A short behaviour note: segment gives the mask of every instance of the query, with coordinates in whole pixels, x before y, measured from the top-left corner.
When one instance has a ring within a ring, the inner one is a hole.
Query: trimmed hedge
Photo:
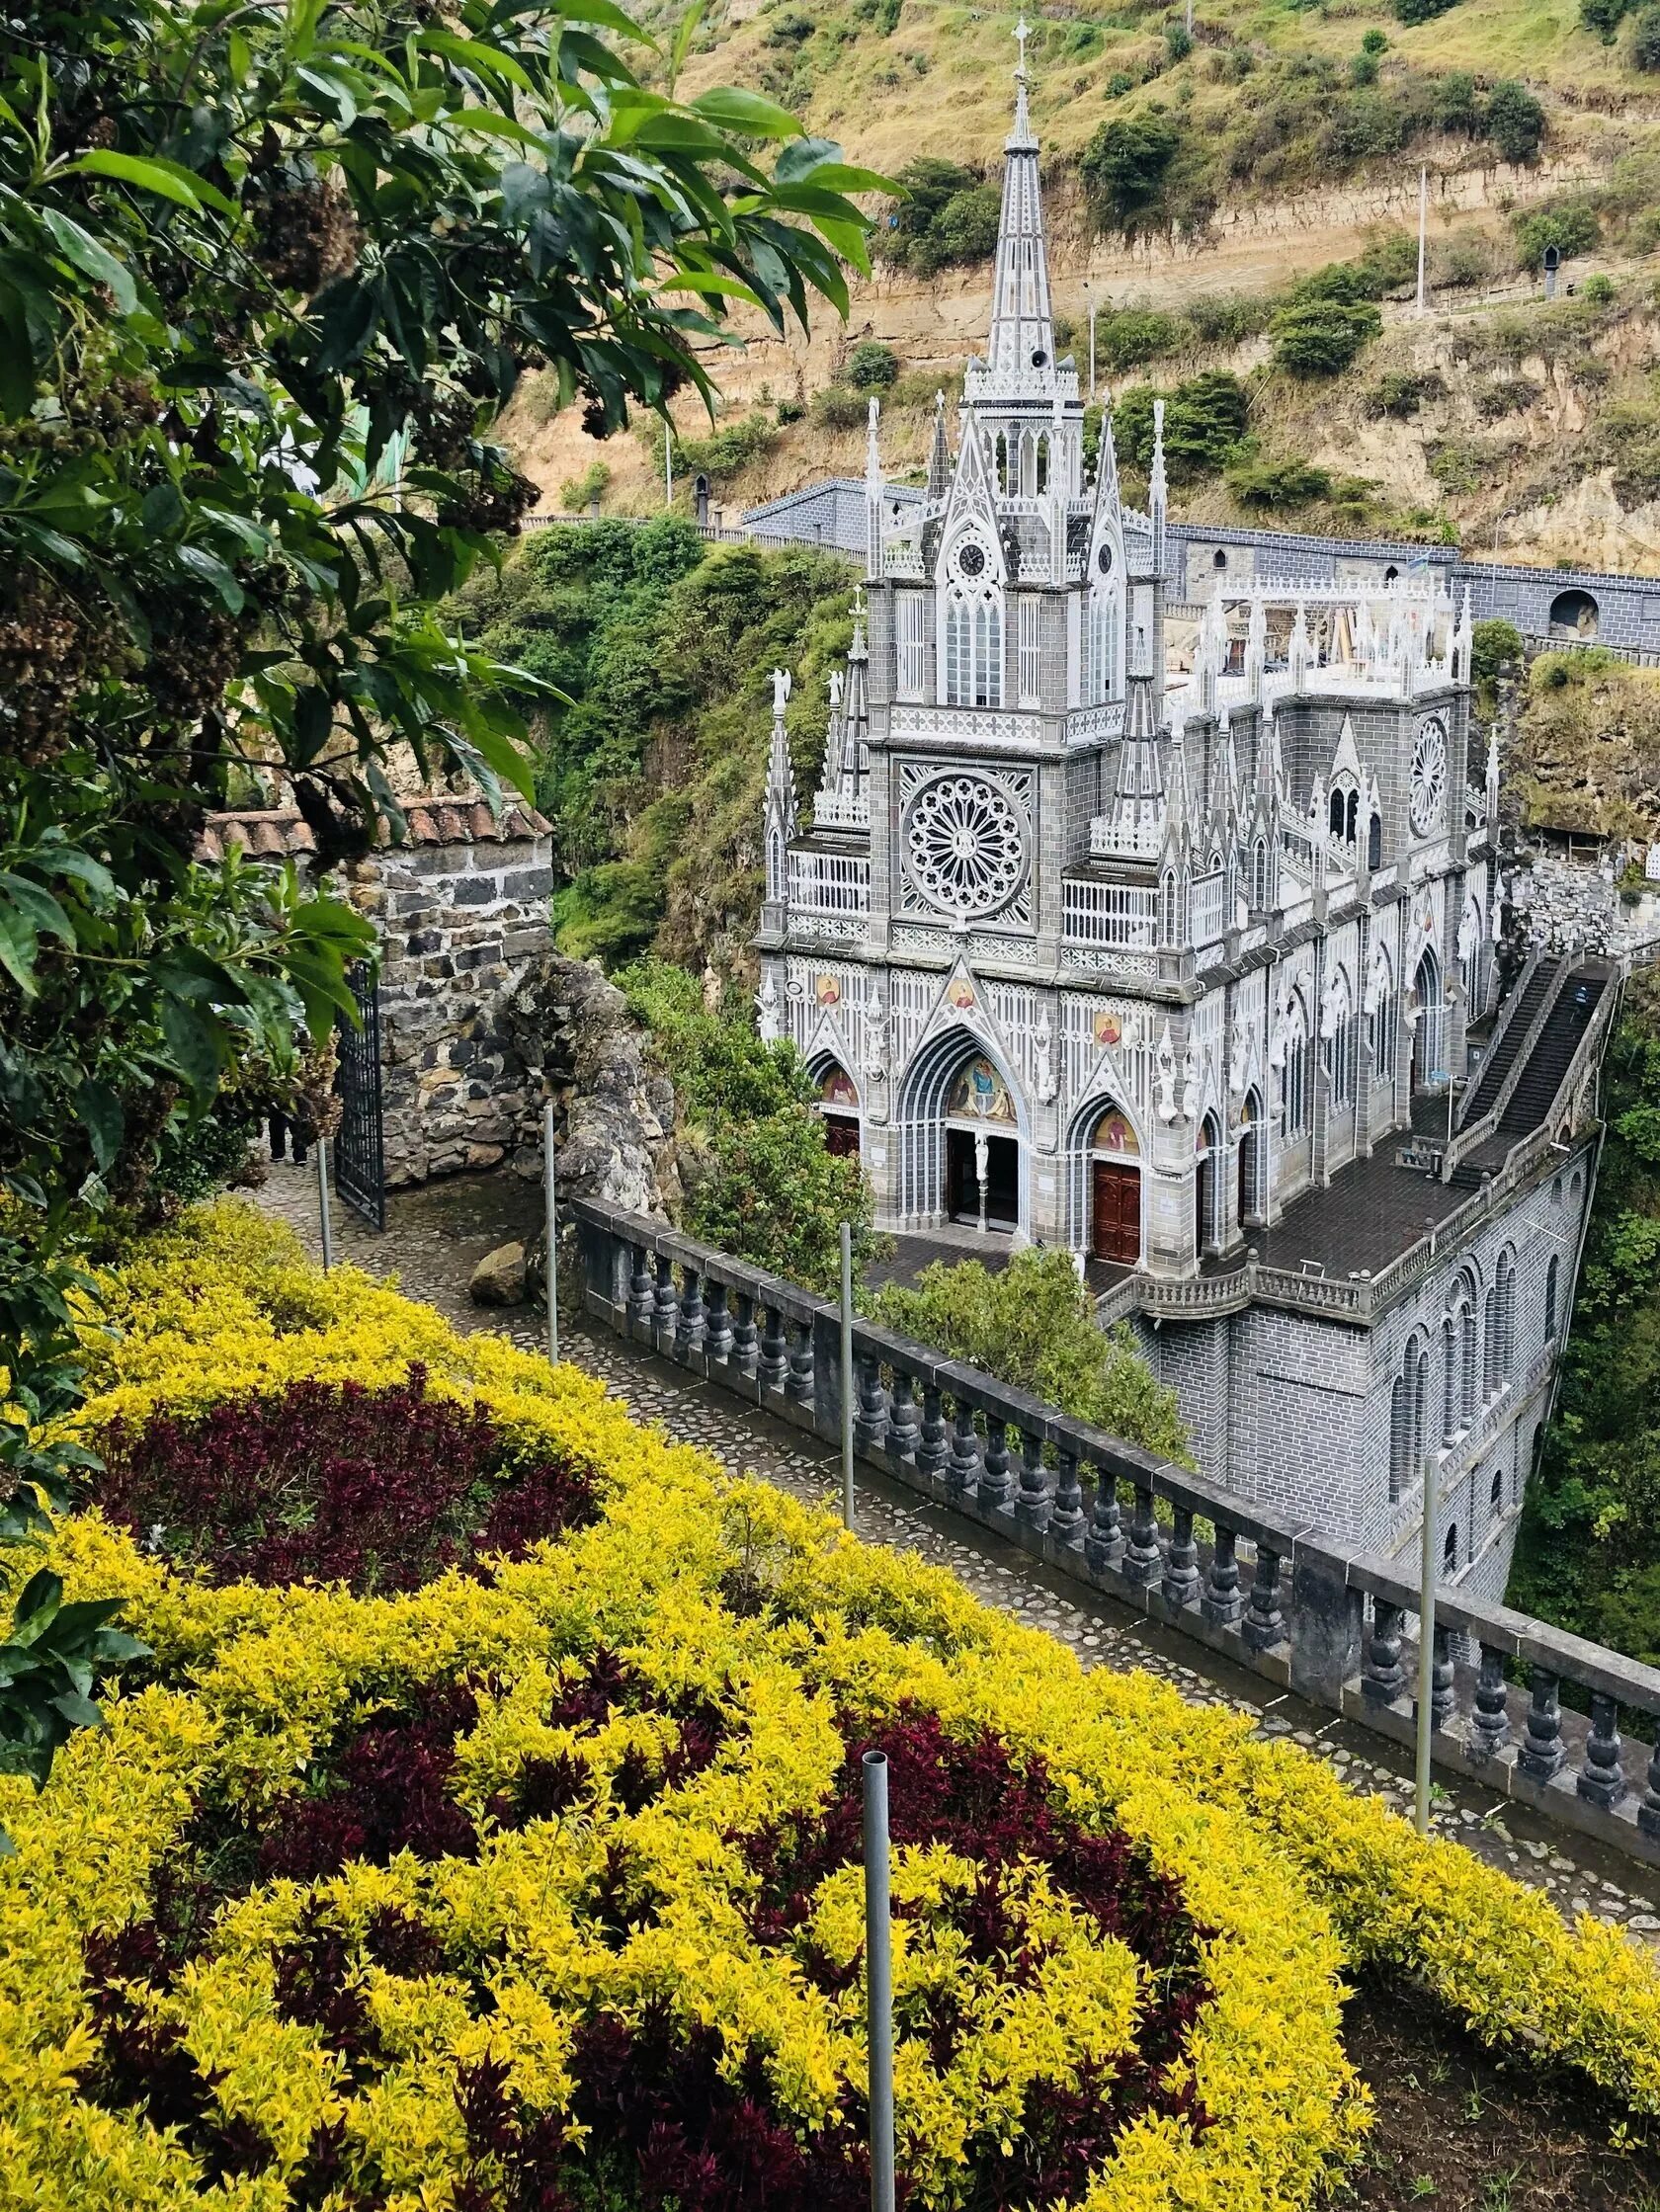
[[[826,1517],[631,1423],[595,1383],[443,1320],[346,1268],[323,1278],[284,1232],[227,1203],[144,1247],[110,1281],[126,1334],[105,1347],[89,1434],[313,1381],[395,1387],[418,1358],[432,1396],[482,1409],[510,1458],[584,1471],[601,1517],[507,1559],[395,1596],[194,1581],[89,1512],[63,1526],[53,1554],[73,1593],[123,1591],[155,1656],[152,1678],[112,1700],[109,1733],[75,1739],[43,1796],[0,1782],[0,1812],[19,1848],[0,1868],[0,2169],[21,2200],[61,2212],[187,2205],[212,2190],[247,2212],[321,2202],[528,2206],[570,2184],[617,2202],[848,2202],[859,2192],[863,1995],[853,1772],[867,1741],[895,1759],[899,2160],[919,2206],[1066,2201],[1100,2212],[1304,2206],[1362,2141],[1368,2110],[1338,2038],[1344,1967],[1382,1964],[1434,1991],[1489,2040],[1577,2065],[1638,2111],[1660,2112],[1660,1980],[1633,1943],[1591,1921],[1569,1932],[1545,1901],[1343,1790],[1319,1762],[1140,1677],[1083,1672],[1069,1651],[972,1600],[946,1573],[850,1540]]]

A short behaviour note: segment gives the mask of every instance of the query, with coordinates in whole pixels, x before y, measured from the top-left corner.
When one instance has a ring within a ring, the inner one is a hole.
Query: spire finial
[[[1030,29],[1022,15],[1018,20],[1013,34],[1019,45],[1019,59],[1016,72],[1017,81],[1024,86],[1028,80],[1027,59],[1027,41],[1031,35]]]

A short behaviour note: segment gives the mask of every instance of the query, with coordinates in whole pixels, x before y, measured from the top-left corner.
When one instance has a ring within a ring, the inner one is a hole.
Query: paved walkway
[[[1411,1761],[1364,1729],[1284,1695],[1265,1699],[1262,1681],[1044,1568],[983,1530],[965,1528],[947,1510],[914,1498],[871,1469],[860,1468],[857,1497],[859,1532],[951,1569],[974,1595],[1049,1632],[1076,1650],[1085,1665],[1143,1669],[1170,1682],[1193,1703],[1223,1703],[1251,1716],[1264,1736],[1287,1735],[1328,1761],[1352,1786],[1411,1813]],[[336,1253],[377,1275],[395,1274],[405,1291],[432,1304],[462,1330],[493,1329],[527,1349],[540,1351],[545,1341],[540,1310],[481,1309],[468,1300],[465,1285],[479,1257],[510,1237],[531,1235],[540,1224],[540,1188],[498,1175],[463,1178],[390,1197],[387,1232],[379,1236],[336,1201],[333,1218]],[[604,1381],[636,1418],[705,1447],[735,1472],[753,1472],[806,1500],[836,1505],[840,1490],[840,1455],[651,1354],[570,1316],[561,1335],[561,1353]],[[1660,1878],[1608,1849],[1550,1827],[1528,1809],[1452,1784],[1437,1804],[1434,1823],[1482,1858],[1546,1891],[1564,1912],[1591,1911],[1660,1948]],[[315,1173],[280,1165],[258,1198],[294,1227],[314,1254],[319,1252]]]

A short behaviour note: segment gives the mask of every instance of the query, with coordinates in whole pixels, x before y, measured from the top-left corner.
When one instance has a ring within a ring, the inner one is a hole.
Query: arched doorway
[[[833,1062],[821,1079],[819,1109],[824,1125],[827,1150],[835,1157],[859,1157],[861,1148],[860,1103],[856,1086],[843,1068]]]
[[[1549,633],[1551,637],[1575,640],[1594,640],[1598,634],[1600,611],[1596,599],[1583,589],[1567,589],[1554,597],[1549,608]]]
[[[1094,1258],[1115,1265],[1137,1266],[1141,1256],[1141,1181],[1138,1140],[1126,1115],[1115,1106],[1099,1115],[1090,1135],[1090,1250]]]
[[[1018,1114],[1003,1076],[987,1056],[974,1053],[960,1065],[946,1094],[945,1170],[946,1209],[952,1221],[987,1230],[1012,1232],[1020,1223]]]
[[[1414,993],[1417,1016],[1413,1030],[1411,1085],[1414,1095],[1430,1087],[1435,1078],[1445,1078],[1444,1055],[1444,1027],[1446,1016],[1440,964],[1432,948],[1426,947],[1415,974]]]
[[[1219,1241],[1219,1199],[1218,1155],[1220,1147],[1220,1134],[1214,1115],[1208,1112],[1201,1123],[1198,1139],[1195,1182],[1196,1250],[1201,1258]]]

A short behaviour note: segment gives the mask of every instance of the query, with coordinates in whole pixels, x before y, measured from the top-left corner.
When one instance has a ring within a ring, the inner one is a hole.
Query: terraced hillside
[[[1180,12],[1097,7],[1032,13],[1033,114],[1043,138],[1054,298],[1082,367],[1094,307],[1100,385],[1146,412],[1137,385],[1173,393],[1204,376],[1235,376],[1243,393],[1192,447],[1177,509],[1196,517],[1460,536],[1515,557],[1660,567],[1660,402],[1654,389],[1660,234],[1660,6],[1585,0],[1612,33],[1608,43],[1569,0],[1462,0],[1418,25],[1358,0],[1311,8],[1200,5],[1190,45]],[[809,123],[915,188],[884,210],[875,276],[856,288],[851,323],[781,341],[762,331],[718,369],[727,406],[716,436],[690,405],[679,425],[686,467],[706,467],[730,508],[862,463],[864,403],[848,390],[862,342],[888,347],[898,377],[884,392],[883,458],[895,474],[922,465],[936,388],[947,389],[984,332],[1000,149],[1009,110],[1013,15],[916,0],[854,0],[828,8],[729,0],[702,28],[688,76],[755,84],[791,103]],[[552,505],[599,488],[606,506],[642,509],[661,503],[661,437],[593,446],[531,385],[510,427]],[[1330,293],[1333,264],[1363,267],[1367,332],[1352,361],[1298,375],[1284,368],[1273,319],[1300,284]],[[1419,166],[1429,171],[1431,316],[1418,319],[1413,298]],[[1565,249],[1564,295],[1548,313],[1537,302],[1537,255],[1552,237]]]

